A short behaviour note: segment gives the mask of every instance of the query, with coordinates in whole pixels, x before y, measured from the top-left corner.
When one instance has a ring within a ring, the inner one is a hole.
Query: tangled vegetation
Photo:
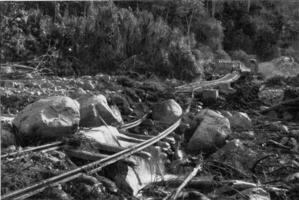
[[[248,4],[244,1],[226,1],[214,3],[207,0],[177,0],[149,3],[133,2],[1,2],[1,38],[0,56],[2,63],[18,62],[33,67],[50,69],[54,73],[58,75],[79,75],[103,72],[113,73],[126,70],[134,71],[168,77],[173,77],[183,79],[189,79],[203,75],[203,68],[214,59],[239,59],[246,63],[253,53],[259,60],[266,60],[281,55],[289,55],[298,60],[299,56],[295,52],[299,48],[298,39],[299,15],[296,2],[287,3],[276,1],[254,1]]]

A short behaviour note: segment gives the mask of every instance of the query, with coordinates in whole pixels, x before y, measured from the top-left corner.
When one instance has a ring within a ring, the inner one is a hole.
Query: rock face
[[[234,111],[231,112],[227,111],[221,111],[222,115],[229,119],[229,120],[231,127],[231,128],[238,129],[249,130],[252,126],[252,121],[248,115],[246,113]]]
[[[208,109],[204,109],[196,116],[196,120],[200,120],[200,123],[190,139],[187,147],[189,151],[196,153],[200,151],[208,152],[212,152],[219,148],[225,144],[225,140],[230,133],[231,133],[229,120],[222,115],[212,110]]]
[[[79,104],[77,101],[65,96],[54,96],[43,99],[41,99],[25,107],[16,117],[13,121],[13,123],[23,135],[39,135],[43,137],[61,137],[66,135],[73,134],[76,130],[79,124],[80,116],[79,108]]]
[[[183,112],[181,107],[175,100],[171,99],[164,101],[161,103],[157,103],[153,108],[152,117],[153,119],[161,122],[167,124],[171,124],[175,122],[181,116]]]
[[[100,95],[85,96],[78,99],[78,100],[80,104],[80,114],[81,118],[80,121],[80,125],[86,127],[95,127],[103,125],[101,118],[109,125],[116,123],[117,124],[123,123],[122,117],[121,116],[119,112],[115,111],[115,109],[111,109],[108,104],[105,96],[98,94]]]

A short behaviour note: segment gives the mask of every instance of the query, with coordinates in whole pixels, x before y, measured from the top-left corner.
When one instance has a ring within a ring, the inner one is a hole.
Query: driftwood
[[[173,195],[172,195],[168,198],[167,198],[168,200],[171,196],[171,199],[175,200],[176,199],[177,199],[180,193],[183,189],[188,183],[189,181],[197,175],[198,171],[202,169],[202,163],[199,163],[193,170],[186,178],[183,182],[177,189]]]

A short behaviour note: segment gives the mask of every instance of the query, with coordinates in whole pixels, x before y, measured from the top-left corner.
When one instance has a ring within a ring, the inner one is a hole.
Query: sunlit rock
[[[154,104],[152,115],[153,119],[161,122],[167,124],[171,124],[178,120],[180,116],[181,116],[183,112],[181,107],[175,100],[171,99],[164,101],[155,105]]]
[[[17,115],[13,121],[13,123],[24,136],[29,135],[38,135],[44,137],[60,137],[74,133],[78,127],[80,118],[79,105],[77,101],[65,96],[54,96],[43,99],[41,99],[27,106]]]
[[[197,153],[201,151],[208,152],[212,152],[221,147],[225,144],[225,141],[228,136],[231,133],[229,120],[219,113],[209,109],[204,109],[196,116],[196,120],[200,122],[197,128],[190,139],[187,148],[192,152],[197,152]]]
[[[80,104],[80,116],[81,114],[80,124],[81,126],[90,127],[94,127],[102,125],[105,123],[109,124],[107,125],[116,124],[121,124],[123,121],[119,111],[115,109],[111,109],[108,104],[107,100],[105,96],[98,94],[100,95],[84,96],[82,97],[78,99],[78,100]]]

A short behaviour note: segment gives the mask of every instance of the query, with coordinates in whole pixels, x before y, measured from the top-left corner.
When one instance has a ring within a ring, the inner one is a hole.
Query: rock
[[[199,151],[212,152],[216,150],[217,148],[221,147],[225,144],[225,140],[231,133],[229,120],[222,115],[212,110],[208,109],[204,109],[196,116],[196,120],[197,120],[201,121],[197,128],[190,139],[187,147],[189,151],[198,153]]]
[[[230,199],[247,200],[271,200],[270,195],[268,192],[261,188],[251,188],[244,190],[240,192],[239,192]]]
[[[299,183],[299,172],[297,172],[292,174],[291,174],[287,176],[284,180],[285,182],[289,184],[292,183]]]
[[[115,93],[111,95],[111,101],[119,107],[124,114],[130,114],[134,111],[133,110],[130,105],[129,101],[126,99],[125,95],[120,95]]]
[[[203,100],[203,101],[208,102],[216,102],[219,97],[219,90],[213,89],[208,89],[204,90],[202,94]]]
[[[255,132],[253,131],[236,131],[232,133],[232,138],[244,140],[254,140],[255,138]]]
[[[215,161],[217,161],[221,163],[227,164],[239,170],[244,173],[249,172],[250,168],[254,163],[257,158],[258,154],[254,151],[244,145],[239,139],[236,139],[229,142],[223,147],[213,154],[212,154],[210,158]]]
[[[234,111],[231,112],[227,111],[221,111],[222,115],[226,117],[229,121],[231,126],[231,128],[236,129],[248,130],[252,128],[252,121],[248,115],[246,113]]]
[[[16,145],[16,140],[15,136],[12,131],[7,128],[3,127],[1,127],[1,148],[5,148],[12,145]]]
[[[271,88],[265,87],[267,88],[262,88],[258,94],[259,99],[266,104],[269,105],[277,104],[283,101],[284,97],[284,89],[278,88]]]
[[[112,146],[120,147],[121,145],[118,140],[117,138],[120,134],[116,128],[111,126],[101,126],[87,130],[82,131],[79,133],[81,133],[86,137],[91,139],[95,141],[94,147],[95,146],[103,144],[107,145]]]
[[[79,108],[79,104],[77,101],[65,96],[54,96],[43,99],[41,99],[27,106],[17,115],[13,121],[13,123],[18,129],[20,133],[26,136],[38,135],[44,137],[61,137],[66,135],[73,134],[76,130],[79,124],[80,116]]]
[[[175,100],[171,99],[165,101],[164,102],[158,103],[153,107],[152,117],[153,119],[161,122],[167,124],[171,124],[178,120],[180,116],[181,116],[183,112],[181,107]]]
[[[81,114],[80,124],[81,126],[90,127],[95,127],[103,125],[101,118],[109,125],[114,124],[114,123],[119,124],[123,123],[122,117],[121,116],[119,112],[115,111],[115,109],[111,109],[108,104],[107,101],[106,97],[100,94],[98,95],[88,96],[84,96],[78,99],[78,100],[80,104],[80,116]]]
[[[88,90],[94,90],[95,89],[95,85],[93,84],[92,80],[85,80],[84,83],[83,87],[82,85],[83,89]]]

